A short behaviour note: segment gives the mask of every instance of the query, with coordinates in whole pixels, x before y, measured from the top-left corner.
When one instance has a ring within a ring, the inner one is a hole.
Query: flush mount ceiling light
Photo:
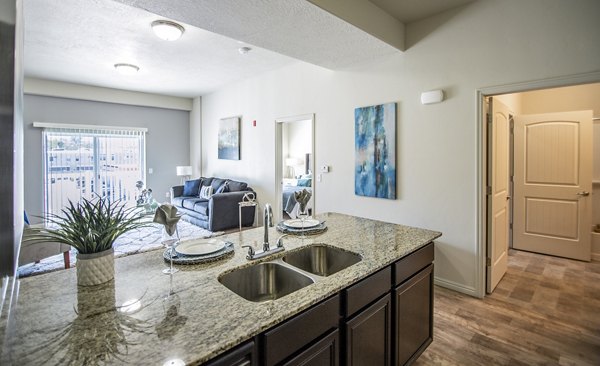
[[[251,47],[240,47],[238,50],[239,53],[243,55],[244,54],[246,54],[253,49],[249,48]]]
[[[151,23],[152,28],[156,36],[164,40],[170,41],[174,41],[180,38],[184,32],[185,29],[180,25],[174,22],[169,21],[165,20],[157,20]]]
[[[139,70],[138,66],[126,63],[118,63],[114,65],[115,69],[120,73],[124,75],[132,75],[136,74]]]

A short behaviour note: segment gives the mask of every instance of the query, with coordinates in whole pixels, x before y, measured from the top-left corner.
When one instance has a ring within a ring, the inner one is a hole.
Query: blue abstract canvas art
[[[392,199],[396,199],[396,103],[389,103],[380,105],[364,107],[355,109],[355,195]]]
[[[240,160],[240,147],[239,143],[240,133],[240,117],[224,118],[220,120],[218,135],[218,159]]]

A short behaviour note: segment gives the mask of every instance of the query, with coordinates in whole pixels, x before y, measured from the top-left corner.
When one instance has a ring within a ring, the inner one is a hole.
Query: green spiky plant
[[[33,227],[29,229],[29,234],[24,241],[39,242],[46,242],[51,241],[69,245],[82,254],[87,254],[103,252],[112,248],[114,241],[121,235],[129,231],[150,225],[140,221],[137,207],[126,208],[124,203],[119,200],[110,202],[107,198],[100,197],[90,200],[82,197],[81,202],[74,204],[70,199],[68,206],[61,210],[63,215],[49,214],[45,217],[50,227]]]

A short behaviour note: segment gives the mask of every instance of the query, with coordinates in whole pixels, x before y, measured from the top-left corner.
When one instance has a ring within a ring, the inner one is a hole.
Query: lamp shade
[[[300,164],[300,160],[297,158],[286,158],[285,161],[285,165],[287,166],[294,167]]]
[[[192,174],[192,167],[190,166],[176,166],[177,176],[191,176]]]

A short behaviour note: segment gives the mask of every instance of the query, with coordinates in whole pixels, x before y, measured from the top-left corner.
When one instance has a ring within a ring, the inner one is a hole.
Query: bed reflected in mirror
[[[313,115],[305,115],[277,121],[278,154],[281,165],[278,165],[277,169],[280,185],[280,189],[278,193],[278,199],[282,203],[277,207],[281,207],[279,214],[281,220],[294,219],[298,218],[299,205],[295,197],[294,193],[304,190],[310,193],[311,198],[307,205],[309,214],[314,215],[314,181],[313,142],[314,138],[313,129]]]

